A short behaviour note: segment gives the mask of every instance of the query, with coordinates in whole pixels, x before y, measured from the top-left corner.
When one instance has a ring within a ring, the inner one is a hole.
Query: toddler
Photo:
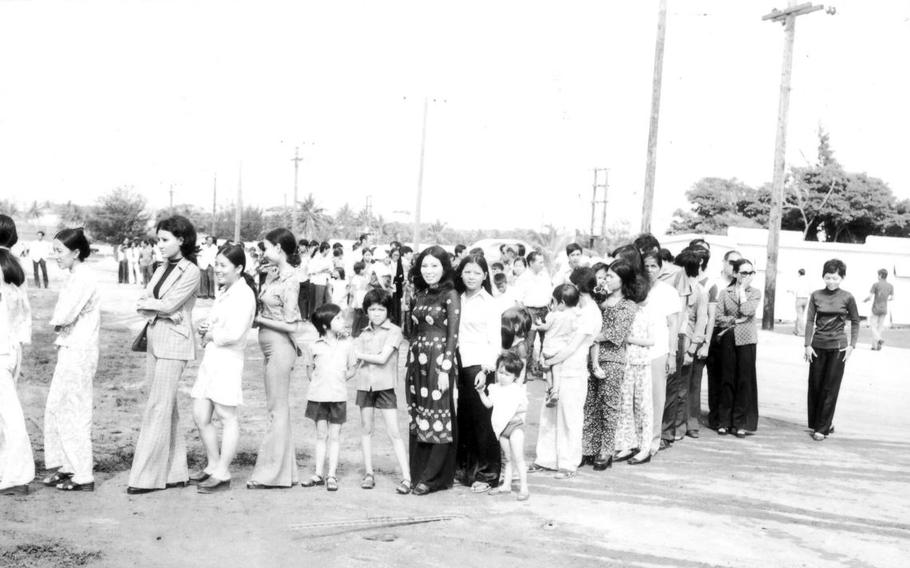
[[[578,314],[576,308],[580,299],[579,292],[573,284],[563,284],[554,288],[551,308],[544,321],[537,321],[532,327],[533,331],[541,330],[546,331],[541,350],[542,367],[544,371],[544,377],[548,385],[546,400],[546,407],[553,407],[558,403],[560,382],[558,373],[554,373],[552,366],[545,364],[546,359],[554,357],[564,350],[569,345],[577,327]]]

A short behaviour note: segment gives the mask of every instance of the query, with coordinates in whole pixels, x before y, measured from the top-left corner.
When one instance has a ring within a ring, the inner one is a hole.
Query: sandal
[[[528,473],[537,473],[541,472],[548,471],[548,469],[541,466],[536,463],[532,463],[532,465],[528,467]]]
[[[375,485],[374,473],[368,473],[364,475],[361,484],[361,489],[374,489]]]
[[[431,492],[430,487],[424,483],[420,481],[412,490],[412,494],[417,496],[421,496],[426,495]]]
[[[574,479],[577,474],[575,471],[567,470],[560,470],[555,474],[554,478],[560,480],[565,480]]]
[[[71,473],[60,472],[59,470],[54,473],[46,477],[42,480],[42,484],[49,487],[55,487],[60,484],[70,479],[74,475]]]
[[[327,491],[338,491],[338,485],[337,480],[335,476],[329,476],[325,478],[325,483]]]
[[[504,495],[511,495],[512,493],[511,488],[507,488],[501,485],[496,487],[489,490],[489,495],[493,496]]]
[[[412,487],[410,480],[403,479],[396,488],[396,492],[399,494],[404,495],[411,493]]]
[[[307,488],[317,486],[321,486],[325,484],[325,480],[322,476],[318,475],[313,475],[310,479],[306,480],[300,482],[301,487]]]
[[[485,493],[491,490],[491,487],[489,483],[481,481],[475,481],[470,488],[473,493]]]
[[[518,493],[517,498],[518,501],[527,501],[529,498],[529,493],[526,489],[526,491],[522,491]]]
[[[90,482],[82,484],[73,483],[72,479],[67,479],[62,482],[57,484],[56,487],[58,490],[69,491],[80,491],[93,492],[95,487],[94,482]]]

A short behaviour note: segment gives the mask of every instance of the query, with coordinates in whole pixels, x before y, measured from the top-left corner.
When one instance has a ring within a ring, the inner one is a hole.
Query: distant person
[[[214,268],[215,260],[218,250],[214,237],[210,235],[206,237],[205,242],[200,249],[198,257],[198,265],[201,272],[200,286],[198,296],[199,298],[210,299],[215,297],[215,279]]]
[[[130,244],[128,237],[119,245],[115,246],[115,256],[118,263],[118,284],[129,284],[129,271],[128,248]],[[157,264],[154,268],[157,269]]]
[[[820,442],[833,432],[833,418],[845,366],[858,341],[860,319],[853,295],[841,289],[840,285],[846,273],[846,265],[838,259],[831,259],[823,264],[824,287],[811,293],[807,311],[807,325],[805,339],[805,358],[810,364],[809,370],[807,403],[808,411],[808,425],[813,431],[812,438]],[[845,330],[847,318],[851,323],[851,334],[848,341]]]
[[[791,291],[794,295],[795,303],[795,317],[793,335],[802,335],[805,331],[805,314],[811,289],[805,274],[805,269],[801,268],[798,271],[797,282]]]
[[[36,240],[30,243],[28,250],[29,257],[33,264],[34,282],[36,288],[40,288],[39,273],[39,268],[43,279],[44,288],[48,288],[47,260],[50,256],[52,251],[52,246],[50,242],[45,239],[45,233],[42,231],[38,231]]]
[[[873,303],[869,323],[873,336],[872,350],[881,350],[884,341],[882,336],[888,312],[888,302],[893,300],[894,296],[894,290],[893,285],[887,282],[887,270],[881,268],[878,272],[879,280],[872,285],[869,296],[864,299],[864,303],[873,300]]]

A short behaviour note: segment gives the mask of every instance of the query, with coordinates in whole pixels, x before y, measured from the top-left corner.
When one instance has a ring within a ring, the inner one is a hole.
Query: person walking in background
[[[140,241],[133,241],[127,251],[128,267],[128,276],[133,284],[140,284],[141,279],[140,274],[139,263]]]
[[[25,273],[10,249],[19,241],[14,220],[8,216],[0,213],[0,495],[26,495],[29,490],[29,484],[35,477],[34,458],[31,444],[26,428],[25,419],[16,389],[16,384],[22,364],[22,345],[31,343],[31,310],[26,291],[22,286],[25,281]]]
[[[838,259],[831,259],[823,264],[824,287],[811,293],[807,311],[807,325],[805,339],[805,358],[810,364],[809,370],[807,403],[808,411],[808,426],[812,431],[813,440],[821,441],[834,431],[833,418],[846,362],[850,357],[858,341],[860,320],[855,300],[852,294],[839,287],[846,274],[846,265]],[[851,334],[848,342],[844,326],[849,318],[851,325]]]
[[[173,216],[158,223],[156,229],[159,248],[165,261],[155,274],[137,303],[137,311],[146,320],[147,354],[146,372],[149,385],[149,393],[130,472],[127,493],[136,495],[173,487],[184,487],[189,479],[185,440],[179,429],[177,394],[179,380],[188,362],[196,358],[196,345],[192,330],[192,314],[199,282],[199,270],[195,263],[196,235],[193,225],[183,216]]]
[[[47,259],[50,257],[52,248],[50,242],[45,239],[45,233],[42,231],[38,231],[36,240],[31,242],[28,249],[29,257],[33,264],[34,284],[36,288],[40,288],[42,280],[45,289],[48,287]],[[39,281],[39,268],[43,279]]]
[[[128,250],[130,242],[128,238],[115,248],[115,254],[118,264],[118,284],[129,284],[129,269]]]
[[[797,281],[794,287],[791,291],[794,295],[795,303],[795,317],[793,335],[802,335],[805,331],[805,317],[808,300],[811,289],[805,274],[805,269],[801,268],[798,271]]]
[[[45,469],[56,470],[43,479],[44,485],[67,491],[94,491],[93,462],[91,433],[92,425],[93,391],[92,385],[99,361],[100,346],[99,342],[101,311],[97,282],[83,263],[90,253],[89,243],[81,229],[65,229],[56,235],[53,245],[58,267],[69,275],[60,292],[50,323],[57,332],[57,361],[47,398],[44,421],[44,447]]]
[[[893,300],[894,296],[894,290],[893,285],[887,282],[888,272],[884,269],[879,269],[878,274],[879,280],[870,288],[870,294],[863,300],[866,302],[873,300],[869,325],[873,335],[873,339],[872,350],[881,350],[882,346],[884,342],[882,334],[886,324],[886,317],[888,313],[888,302]]]
[[[142,278],[142,283],[143,287],[147,286],[152,277],[153,271],[152,267],[153,259],[152,245],[150,241],[145,239],[140,242],[139,261],[139,267]]]
[[[218,253],[218,248],[215,242],[215,238],[211,235],[206,237],[205,242],[199,252],[199,268],[201,272],[200,287],[198,297],[205,299],[210,299],[215,297],[215,281],[214,268],[215,258]]]

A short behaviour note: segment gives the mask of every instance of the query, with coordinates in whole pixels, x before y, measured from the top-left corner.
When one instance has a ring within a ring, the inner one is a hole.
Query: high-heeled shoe
[[[623,455],[614,455],[613,462],[618,463],[631,459],[637,452],[633,450]]]
[[[593,469],[596,471],[603,471],[612,467],[613,457],[611,454],[610,456],[603,460],[600,456],[594,459]]]

